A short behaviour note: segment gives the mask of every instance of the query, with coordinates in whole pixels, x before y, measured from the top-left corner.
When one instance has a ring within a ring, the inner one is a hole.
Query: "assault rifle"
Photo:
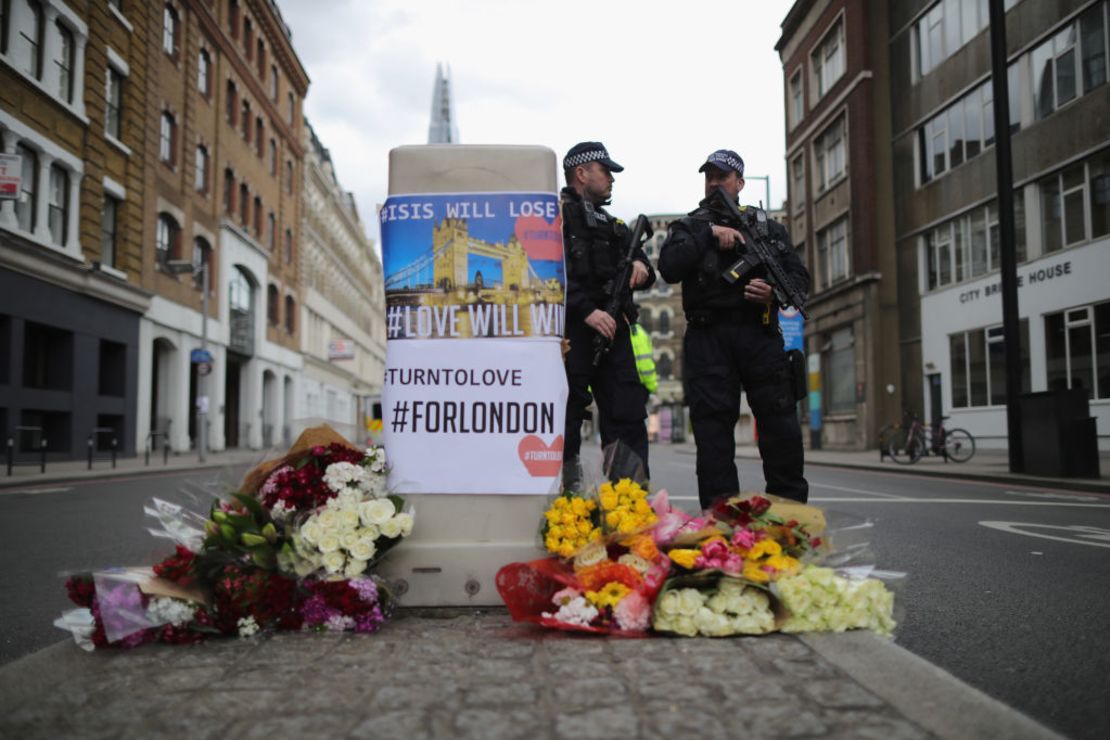
[[[603,310],[618,323],[622,320],[623,307],[632,300],[630,282],[636,250],[640,248],[642,243],[653,236],[653,231],[646,217],[642,214],[637,217],[627,249],[607,290],[609,299]],[[593,366],[597,368],[603,356],[611,349],[613,341],[596,332],[593,338],[594,355]]]
[[[763,265],[766,269],[767,276],[777,302],[783,307],[792,306],[805,318],[809,318],[804,306],[807,300],[806,290],[799,288],[782,267],[779,256],[783,249],[782,243],[770,234],[766,213],[762,208],[749,207],[742,212],[722,188],[717,188],[708,198],[710,208],[718,213],[722,210],[728,226],[744,231],[748,236],[745,254],[722,272],[723,279],[732,285],[745,280],[753,270]]]

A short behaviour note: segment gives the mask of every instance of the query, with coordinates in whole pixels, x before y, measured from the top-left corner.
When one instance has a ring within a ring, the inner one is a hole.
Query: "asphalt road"
[[[879,567],[909,574],[897,591],[901,625],[897,633],[898,643],[965,681],[1070,737],[1095,739],[1110,735],[1110,496],[812,466],[807,470],[813,503],[851,519],[875,521],[870,537]],[[0,664],[59,641],[63,635],[50,624],[69,605],[59,573],[105,566],[154,563],[169,551],[170,543],[148,536],[142,508],[157,491],[175,491],[195,474],[187,472],[0,490]],[[668,488],[677,504],[696,509],[693,455],[678,448],[659,446],[652,449],[653,485]],[[763,481],[757,462],[740,461],[743,488],[760,491]],[[216,485],[236,479],[234,472],[225,472]]]

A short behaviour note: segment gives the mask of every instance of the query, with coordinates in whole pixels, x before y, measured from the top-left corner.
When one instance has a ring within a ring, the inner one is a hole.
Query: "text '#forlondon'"
[[[393,433],[460,434],[551,434],[555,432],[555,404],[550,402],[492,401],[462,400],[398,400],[392,405],[389,424]]]

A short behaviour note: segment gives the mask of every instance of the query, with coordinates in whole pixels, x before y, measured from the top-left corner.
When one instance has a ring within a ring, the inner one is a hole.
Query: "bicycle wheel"
[[[971,434],[963,429],[946,430],[944,438],[945,451],[949,460],[960,463],[970,460],[975,453],[976,449],[975,441]]]
[[[906,465],[915,463],[923,456],[925,449],[925,438],[919,429],[905,430],[897,427],[892,433],[888,449],[888,454],[896,463]]]

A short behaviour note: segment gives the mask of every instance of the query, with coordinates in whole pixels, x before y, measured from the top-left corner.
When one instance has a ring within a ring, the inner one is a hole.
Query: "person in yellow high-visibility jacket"
[[[638,323],[631,323],[630,328],[631,340],[636,366],[640,381],[650,393],[655,393],[658,388],[658,380],[653,355],[653,348],[649,333],[642,328]]]

